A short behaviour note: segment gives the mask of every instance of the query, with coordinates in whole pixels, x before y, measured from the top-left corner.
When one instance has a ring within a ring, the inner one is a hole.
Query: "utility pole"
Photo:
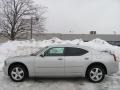
[[[31,40],[33,37],[33,25],[40,20],[39,19],[38,17],[31,17],[30,24],[30,34],[31,38],[30,36]]]
[[[32,40],[33,30],[33,25],[32,27],[33,23],[33,17],[31,17],[31,38]]]

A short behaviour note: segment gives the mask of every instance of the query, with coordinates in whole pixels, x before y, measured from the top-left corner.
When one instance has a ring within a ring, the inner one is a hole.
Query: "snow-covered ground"
[[[4,75],[2,69],[3,63],[5,59],[11,57],[15,56],[24,55],[30,54],[38,50],[43,47],[54,44],[72,44],[83,45],[91,47],[96,49],[100,51],[106,51],[114,53],[119,61],[120,61],[120,47],[111,45],[105,41],[100,39],[95,39],[91,41],[87,42],[84,42],[84,41],[80,39],[72,40],[73,41],[67,40],[61,40],[57,38],[52,38],[52,39],[40,41],[31,40],[21,41],[9,41],[5,43],[0,44],[0,90],[23,90],[44,90],[120,90],[120,71],[117,73],[111,76],[107,76],[104,80],[103,82],[95,84],[87,81],[83,78],[76,78],[70,79],[72,78],[64,79],[46,79],[36,78],[38,79],[33,78],[28,80],[24,82],[16,83],[11,81],[9,77]]]
[[[106,76],[104,80],[102,82],[98,83],[92,83],[88,81],[84,78],[78,77],[80,78],[30,78],[27,80],[23,82],[19,82],[17,83],[12,81],[9,77],[4,75],[3,72],[0,72],[0,90],[120,90],[120,76]]]

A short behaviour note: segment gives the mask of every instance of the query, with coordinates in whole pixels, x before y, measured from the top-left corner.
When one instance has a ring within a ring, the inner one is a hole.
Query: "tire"
[[[96,83],[100,82],[104,79],[105,75],[105,71],[103,67],[99,66],[93,66],[89,68],[86,73],[86,78],[90,81]]]
[[[16,82],[20,82],[24,81],[27,77],[28,76],[27,69],[26,70],[25,66],[17,64],[18,65],[15,65],[11,66],[9,70],[9,74],[11,79]]]

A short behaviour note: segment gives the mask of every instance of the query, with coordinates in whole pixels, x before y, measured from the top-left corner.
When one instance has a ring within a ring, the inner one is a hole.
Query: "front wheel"
[[[90,80],[90,81],[95,83],[100,82],[104,79],[105,75],[105,71],[103,67],[99,66],[93,66],[91,67],[87,70],[86,75],[87,79]]]
[[[19,82],[25,80],[27,76],[27,72],[25,67],[21,65],[13,65],[15,66],[11,66],[9,73],[10,73],[10,78],[14,81]]]

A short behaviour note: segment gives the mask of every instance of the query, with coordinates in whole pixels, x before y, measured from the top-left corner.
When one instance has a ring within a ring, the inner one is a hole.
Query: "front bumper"
[[[8,76],[8,67],[6,66],[4,66],[3,69],[4,74]]]

